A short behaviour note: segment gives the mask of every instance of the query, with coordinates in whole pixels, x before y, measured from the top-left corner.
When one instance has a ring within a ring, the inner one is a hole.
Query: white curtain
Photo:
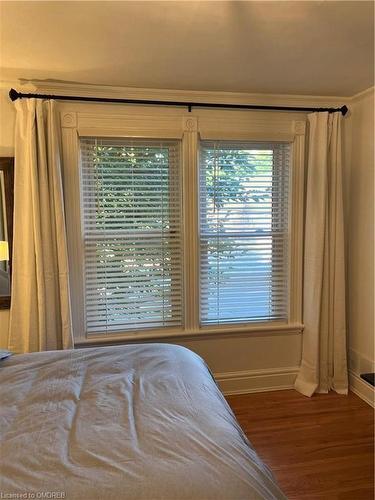
[[[321,112],[308,115],[310,124],[305,227],[304,284],[303,293],[304,325],[301,369],[295,383],[295,388],[304,395],[310,396],[315,392],[327,392],[332,389],[341,394],[347,394],[348,390],[346,343],[345,286],[342,175],[341,142],[341,113],[333,113]]]
[[[18,353],[71,348],[73,345],[70,308],[68,266],[65,224],[60,159],[60,131],[54,102],[28,99],[16,101],[15,172],[14,203],[14,231],[12,289],[9,334],[9,349]]]

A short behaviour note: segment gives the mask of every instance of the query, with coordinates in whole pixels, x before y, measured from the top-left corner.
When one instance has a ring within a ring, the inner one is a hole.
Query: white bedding
[[[185,348],[163,344],[135,345],[38,353],[14,356],[0,363],[1,494],[35,494],[28,498],[40,498],[40,492],[53,492],[69,500],[136,500],[202,500],[285,499],[270,473],[251,447],[201,358]]]

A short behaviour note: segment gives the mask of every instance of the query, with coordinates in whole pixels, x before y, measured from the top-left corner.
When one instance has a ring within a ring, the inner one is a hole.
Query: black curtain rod
[[[349,109],[344,105],[340,108],[327,108],[279,106],[236,104],[206,103],[195,102],[173,101],[150,100],[134,99],[111,98],[91,97],[74,96],[64,95],[52,95],[32,93],[21,93],[12,88],[9,92],[9,96],[12,101],[19,99],[26,98],[47,99],[76,101],[110,103],[135,104],[171,106],[186,106],[190,113],[193,107],[206,108],[218,108],[239,109],[284,111],[307,112],[341,112],[344,117]]]

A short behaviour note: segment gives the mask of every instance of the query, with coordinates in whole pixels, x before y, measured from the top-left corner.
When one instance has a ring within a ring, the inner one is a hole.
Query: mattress
[[[183,347],[164,344],[144,344],[15,355],[0,363],[0,381],[1,475],[0,492],[10,498],[65,498],[69,500],[188,500],[285,499],[270,472],[252,448],[202,359]]]

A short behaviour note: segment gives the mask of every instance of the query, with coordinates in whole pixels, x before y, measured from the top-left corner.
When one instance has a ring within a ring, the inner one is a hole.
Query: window
[[[289,145],[281,143],[266,144],[226,142],[201,142],[200,167],[200,304],[202,324],[281,320],[288,320],[288,219]]]
[[[183,313],[181,243],[180,145],[178,141],[134,141],[90,138],[81,140],[82,185],[81,190],[83,215],[85,322],[87,334],[94,333],[177,326],[182,325]]]
[[[305,121],[296,121],[296,115],[218,110],[197,110],[187,115],[186,110],[143,107],[60,103],[63,134],[63,175],[73,328],[76,345],[135,339],[154,339],[172,337],[193,338],[197,335],[210,335],[299,333],[302,329],[302,293],[304,150]]]

